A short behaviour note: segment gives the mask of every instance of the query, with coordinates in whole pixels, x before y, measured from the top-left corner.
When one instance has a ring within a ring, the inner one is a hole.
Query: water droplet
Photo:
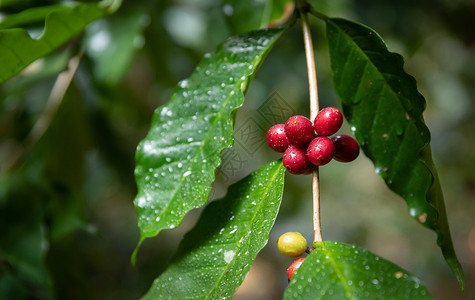
[[[158,222],[160,221],[160,217],[158,217],[160,216],[156,217],[155,221]]]
[[[172,116],[173,114],[171,110],[167,107],[163,107],[163,108],[160,114],[162,115],[160,116]]]
[[[144,207],[146,205],[146,201],[147,202],[145,197],[140,197],[139,199],[138,197],[137,206],[141,207]]]
[[[228,265],[231,262],[235,255],[235,252],[232,250],[228,250],[223,253],[224,259],[224,260]]]
[[[186,171],[183,175],[183,177],[185,177],[189,176],[192,172],[190,170]]]

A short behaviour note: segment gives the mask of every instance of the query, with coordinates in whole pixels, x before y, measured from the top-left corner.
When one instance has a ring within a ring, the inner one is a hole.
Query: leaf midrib
[[[373,62],[362,48],[347,34],[335,23],[331,19],[327,22],[331,22],[333,27],[339,31],[341,36],[345,37],[346,41],[354,46],[350,49],[355,49],[359,54],[365,58],[365,70],[368,65],[374,68],[378,72],[373,72],[385,83],[379,94],[377,99],[383,99],[382,95],[386,88],[386,93],[391,93],[397,100],[403,111],[407,112],[406,111],[398,93],[394,90],[392,86],[387,80],[385,74],[400,77],[396,74],[393,74],[385,72],[381,72],[377,66]],[[401,152],[402,142],[398,144],[398,149],[397,153]],[[371,129],[376,126],[374,118],[371,123]],[[382,101],[378,101],[377,107],[375,111],[377,111],[381,102]],[[380,52],[373,50],[367,50],[372,52],[381,54]],[[390,167],[392,168],[394,163],[394,159]],[[409,121],[405,121],[405,126]],[[385,50],[390,53],[387,49]],[[431,173],[431,174],[433,178],[433,174]],[[416,125],[417,130],[419,131]],[[414,166],[411,167],[414,168]]]
[[[268,194],[270,189],[273,185],[273,183],[275,183],[277,176],[280,172],[283,166],[282,164],[279,164],[278,168],[276,168],[276,170],[273,175],[271,180],[268,181],[269,183],[265,190],[265,192],[261,194],[263,195],[267,195]],[[261,210],[262,206],[265,201],[265,197],[261,197],[261,201],[259,202],[258,209],[254,209],[255,213],[248,224],[247,229],[249,229],[245,232],[249,232],[249,230],[252,226],[254,223],[254,221]],[[212,293],[218,286],[226,272],[224,271],[218,279],[215,284],[205,296],[205,299],[208,299],[211,295]],[[225,265],[225,269],[226,271],[228,266],[236,261],[234,257],[236,257],[238,253],[238,251],[236,251],[235,255],[232,260],[227,264]],[[236,248],[240,250],[242,245],[244,241],[241,242],[240,243],[238,239],[237,245],[239,246]]]
[[[242,75],[246,77],[242,81],[241,79],[237,80],[220,109],[216,114],[206,114],[209,115],[214,115],[219,116],[213,120],[210,127],[202,141],[201,145],[197,150],[194,155],[191,163],[188,168],[189,171],[196,163],[197,159],[199,155],[202,151],[206,143],[204,142],[210,140],[210,135],[212,131],[215,127],[218,121],[223,114],[229,102],[234,96],[237,97],[241,96],[242,102],[243,102],[245,96],[243,91],[241,90],[240,85],[244,82],[248,82],[248,78],[254,74],[256,69],[260,65],[256,63],[268,52],[264,50],[256,59],[252,60],[252,64],[247,64],[247,67],[253,64],[254,68],[246,75]],[[187,177],[181,176],[180,181],[176,186],[173,192],[171,199],[161,211],[159,215],[161,216],[170,210],[171,205],[175,203],[177,193],[181,190],[181,186]],[[163,228],[158,229],[160,230],[149,233],[145,233],[146,236],[153,236],[159,233]],[[221,158],[219,155],[216,166],[219,166],[221,162]],[[230,111],[230,116],[235,109],[239,108],[241,104],[235,108]],[[175,218],[181,219],[182,216],[177,214]],[[231,142],[231,147],[234,141],[234,138],[232,135]],[[229,148],[229,146],[222,148],[221,153],[225,148]],[[269,44],[272,45],[274,41]],[[164,227],[170,227],[169,225]],[[212,175],[214,180],[214,175]]]
[[[343,273],[337,265],[332,255],[332,252],[327,249],[325,243],[322,243],[323,249],[325,251],[326,255],[329,258],[326,260],[330,261],[330,263],[332,267],[335,271],[337,275],[338,280],[340,281],[342,286],[345,291],[345,296],[347,295],[351,295],[351,299],[358,299],[354,297],[350,287],[344,279],[345,277]]]

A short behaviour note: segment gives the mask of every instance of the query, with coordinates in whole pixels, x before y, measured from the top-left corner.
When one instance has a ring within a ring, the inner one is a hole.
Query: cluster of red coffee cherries
[[[347,135],[337,135],[331,138],[327,137],[334,134],[341,128],[343,121],[342,113],[336,108],[332,107],[328,107],[321,110],[315,118],[313,123],[306,117],[299,115],[290,117],[285,124],[278,124],[271,127],[267,133],[267,144],[274,150],[278,152],[283,152],[283,164],[290,173],[295,174],[311,174],[315,166],[322,166],[328,163],[333,159],[342,162],[350,162],[357,158],[359,154],[359,146],[356,140]]]

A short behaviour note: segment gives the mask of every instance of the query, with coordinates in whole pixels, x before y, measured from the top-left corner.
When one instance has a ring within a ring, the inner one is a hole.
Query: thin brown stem
[[[52,89],[45,108],[42,114],[35,124],[23,143],[22,147],[14,154],[12,156],[6,164],[5,170],[8,170],[14,168],[21,158],[31,147],[38,142],[48,129],[61,104],[75,74],[79,65],[80,59],[82,55],[82,50],[79,54],[71,58],[68,65],[68,69],[59,74]]]
[[[300,13],[302,23],[303,35],[305,47],[308,75],[309,85],[310,107],[310,120],[314,120],[319,110],[318,89],[314,55],[313,44],[308,19],[306,13],[301,8]],[[319,171],[317,166],[313,173],[312,187],[313,203],[313,215],[314,237],[313,243],[322,241],[320,210],[319,176]]]

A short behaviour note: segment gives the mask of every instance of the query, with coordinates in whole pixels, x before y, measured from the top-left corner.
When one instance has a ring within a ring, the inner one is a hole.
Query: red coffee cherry
[[[267,133],[267,142],[270,147],[275,151],[280,152],[284,152],[290,144],[290,142],[286,134],[284,129],[285,125],[283,124],[276,124],[269,129]]]
[[[291,144],[284,152],[282,160],[283,160],[283,164],[290,173],[295,174],[311,174],[313,167],[309,160],[308,160],[305,148],[302,146]]]
[[[333,143],[335,148],[334,155],[334,159],[340,162],[350,162],[354,160],[358,157],[360,150],[359,146],[356,140],[351,137],[347,135],[337,135],[331,139]]]
[[[292,263],[287,270],[287,274],[289,282],[292,279],[294,272],[298,269],[305,259],[305,257],[302,257],[297,259],[293,262]]]
[[[335,148],[332,141],[328,137],[318,136],[309,143],[307,150],[307,156],[311,163],[318,166],[322,166],[330,162],[334,155]]]
[[[297,144],[301,145],[306,144],[311,141],[314,136],[315,136],[313,124],[309,119],[305,117],[300,115],[296,115],[289,118],[285,124],[285,131],[288,138],[292,144]]]
[[[343,117],[341,111],[336,108],[332,107],[328,107],[321,110],[317,115],[314,120],[314,128],[318,135],[323,136],[328,136],[333,134],[337,132],[341,128],[343,121]]]

